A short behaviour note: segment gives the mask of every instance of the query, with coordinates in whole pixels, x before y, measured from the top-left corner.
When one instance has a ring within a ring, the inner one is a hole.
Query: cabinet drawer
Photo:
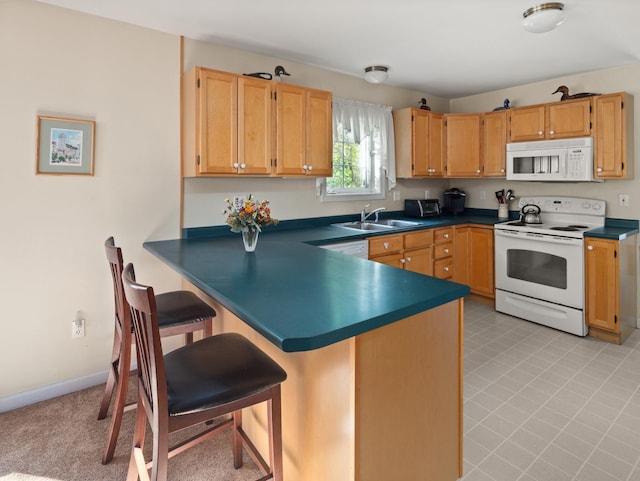
[[[430,246],[433,242],[433,230],[424,230],[419,232],[408,233],[404,235],[404,249],[411,249]]]
[[[442,279],[447,279],[453,277],[454,267],[454,262],[453,258],[447,258],[443,259],[434,261],[434,277]]]
[[[434,236],[434,243],[436,244],[453,241],[454,237],[454,227],[448,227],[446,228],[435,229],[433,234]]]
[[[454,254],[454,246],[453,242],[447,242],[449,243],[434,245],[434,259],[440,259],[448,257],[452,257]]]
[[[403,239],[402,235],[394,235],[390,236],[385,236],[370,238],[369,241],[369,256],[371,257],[383,254],[387,254],[401,251],[403,247]]]

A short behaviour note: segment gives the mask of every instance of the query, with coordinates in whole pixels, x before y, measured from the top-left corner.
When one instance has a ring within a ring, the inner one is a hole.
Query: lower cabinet
[[[375,237],[369,239],[369,259],[378,262],[427,275],[433,275],[432,253],[433,235],[433,230],[423,230],[404,234],[398,234]]]
[[[637,312],[636,297],[636,252],[635,247],[636,235],[622,240],[613,240],[594,238],[585,238],[585,317],[590,336],[616,343],[621,344],[636,327]]]
[[[490,298],[495,298],[494,270],[494,235],[492,226],[468,225],[463,225],[455,227],[455,264],[453,281],[469,285],[471,289],[471,293]]]
[[[471,286],[471,293],[493,299],[495,295],[494,276],[494,242],[492,226],[464,224],[466,225],[445,227],[423,230],[402,234],[383,235],[369,238],[369,259],[374,261],[424,274],[465,284]]]

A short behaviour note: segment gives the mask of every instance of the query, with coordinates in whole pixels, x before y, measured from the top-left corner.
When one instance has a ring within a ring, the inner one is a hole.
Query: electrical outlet
[[[479,192],[480,201],[481,200],[485,200],[486,198],[486,191],[483,190]]]
[[[619,194],[619,206],[623,206],[626,207],[630,205],[630,201],[629,196],[628,194]]]
[[[83,319],[77,319],[72,321],[72,338],[75,338],[84,337],[85,333],[85,320]]]
[[[430,192],[429,190],[425,190],[424,196],[425,194],[425,199],[429,199],[430,197]]]
[[[401,199],[401,193],[398,191],[394,191],[393,194],[393,200],[396,201],[400,201]]]

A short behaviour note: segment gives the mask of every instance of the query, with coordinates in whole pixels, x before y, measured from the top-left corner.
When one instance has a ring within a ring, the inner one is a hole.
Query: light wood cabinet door
[[[306,174],[303,166],[306,162],[306,92],[304,88],[285,84],[278,84],[276,88],[276,115],[277,145],[276,174],[297,176]]]
[[[198,108],[196,131],[197,146],[196,151],[197,174],[234,174],[238,172],[236,167],[238,138],[237,133],[237,79],[236,75],[205,69],[200,69],[197,73],[197,91],[196,95]]]
[[[592,105],[592,98],[586,98],[579,100],[573,100],[549,104],[546,108],[546,138],[551,139],[582,137],[591,135],[592,125],[591,119]]]
[[[468,247],[469,257],[468,278],[472,293],[491,298],[495,298],[494,275],[494,235],[493,228],[489,227],[474,227],[470,228],[470,234]]]
[[[446,114],[445,119],[446,149],[446,171],[448,177],[479,177],[482,175],[481,164],[481,142],[480,135],[482,114]]]
[[[306,125],[306,170],[303,165],[306,175],[321,176],[332,177],[333,152],[332,105],[332,95],[330,92],[317,90],[307,90],[306,95],[306,108],[307,112]]]
[[[285,84],[277,84],[276,89],[276,126],[277,138],[276,173],[288,176],[300,176],[304,175],[323,176],[332,176],[332,96],[330,92],[319,91]]]
[[[252,175],[266,175],[271,173],[271,165],[274,153],[273,146],[274,137],[273,126],[273,113],[272,84],[267,81],[248,77],[238,78],[238,138],[237,169],[238,173]]]
[[[523,107],[509,110],[509,141],[514,142],[538,140],[544,140],[545,136],[545,108],[543,104],[539,106]]]
[[[470,254],[469,249],[471,234],[471,226],[456,226],[455,231],[455,252],[456,250],[455,264],[454,281],[463,284],[469,285]]]
[[[617,254],[618,248],[618,241],[588,238],[585,243],[585,262],[586,310],[585,315],[587,325],[614,332],[619,332],[618,312],[619,298],[619,263]]]
[[[394,122],[395,149],[396,161],[396,175],[400,178],[443,177],[445,161],[444,150],[444,114],[418,109],[408,108],[399,110],[393,112]]]
[[[403,258],[404,269],[426,275],[433,275],[433,270],[432,249],[430,246],[421,249],[404,251]]]
[[[625,93],[602,95],[595,98],[595,117],[594,154],[595,176],[599,178],[631,178],[633,174],[633,128],[633,97]]]
[[[506,177],[506,152],[507,130],[507,111],[497,111],[483,114],[482,123],[482,153],[483,175],[486,177]]]

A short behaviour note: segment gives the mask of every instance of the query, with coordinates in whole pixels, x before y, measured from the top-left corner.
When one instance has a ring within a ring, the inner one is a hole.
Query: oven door
[[[584,295],[583,239],[541,234],[530,233],[519,231],[495,229],[495,264],[496,288],[501,290],[583,310]]]

